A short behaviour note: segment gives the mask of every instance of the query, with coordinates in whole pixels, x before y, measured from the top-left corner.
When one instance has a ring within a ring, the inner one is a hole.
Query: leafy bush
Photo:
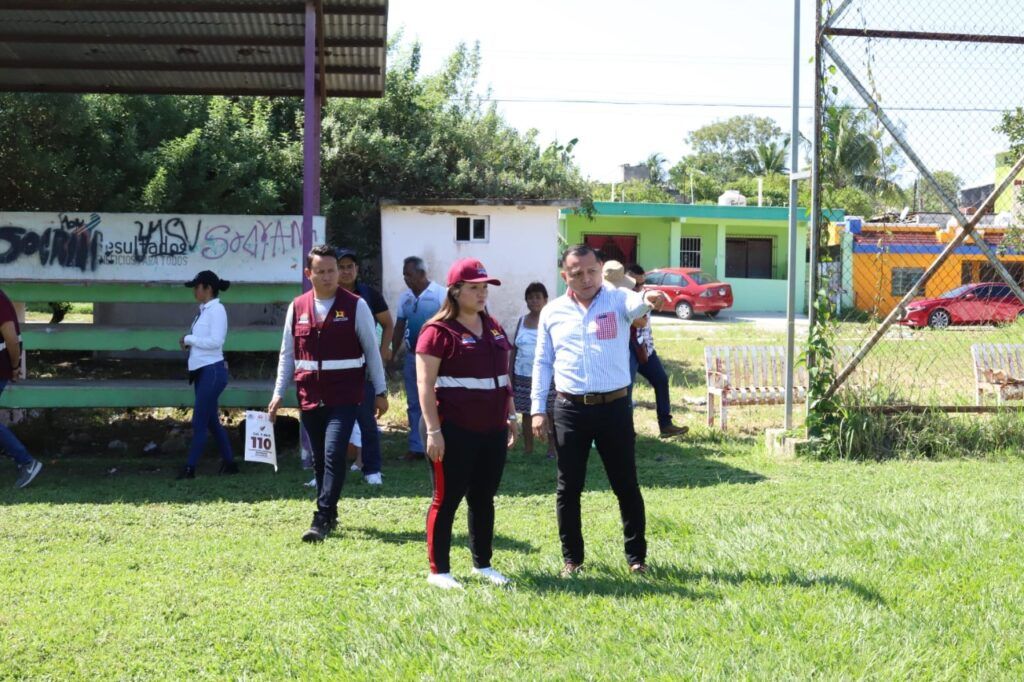
[[[884,414],[865,406],[840,409],[839,417],[829,437],[821,440],[818,448],[814,452],[818,458],[878,461],[894,459],[944,459],[966,457],[1003,459],[1020,457],[1024,436],[1024,412],[1005,412],[987,416],[950,414],[934,411]]]

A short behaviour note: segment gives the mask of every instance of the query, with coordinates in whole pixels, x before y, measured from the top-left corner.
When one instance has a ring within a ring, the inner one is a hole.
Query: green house
[[[788,208],[675,204],[595,202],[595,214],[590,218],[564,209],[560,215],[560,233],[565,244],[586,243],[625,263],[637,262],[647,270],[664,267],[695,267],[731,285],[734,295],[734,310],[738,312],[786,312]],[[806,210],[799,210],[796,274],[799,285],[796,292],[797,312],[806,312],[808,251]]]

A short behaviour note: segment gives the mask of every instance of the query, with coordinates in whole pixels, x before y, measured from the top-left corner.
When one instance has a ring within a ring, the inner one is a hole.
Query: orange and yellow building
[[[876,316],[884,316],[890,312],[959,231],[959,227],[919,224],[860,223],[857,219],[844,223],[834,223],[831,228],[830,243],[838,263],[844,307],[852,307]],[[932,298],[963,284],[985,281],[998,281],[999,277],[976,244],[973,236],[969,236],[926,283],[921,297]],[[1007,227],[978,227],[979,236],[997,252],[1000,261],[1019,282],[1024,282],[1024,253],[1008,248]]]

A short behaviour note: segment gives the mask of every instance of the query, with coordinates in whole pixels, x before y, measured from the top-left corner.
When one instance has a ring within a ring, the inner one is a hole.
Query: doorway
[[[616,260],[626,266],[637,263],[637,253],[638,237],[634,235],[588,234],[583,236],[585,244],[601,252],[605,260]]]

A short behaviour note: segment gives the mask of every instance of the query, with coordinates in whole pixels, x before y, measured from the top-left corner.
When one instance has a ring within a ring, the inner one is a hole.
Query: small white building
[[[414,201],[381,200],[381,251],[383,267],[382,286],[387,303],[394,309],[400,294],[406,287],[402,277],[402,261],[409,256],[419,256],[425,261],[430,279],[444,286],[448,269],[455,260],[467,257],[478,258],[485,266],[489,274],[502,281],[502,287],[491,287],[489,311],[512,333],[512,326],[525,309],[524,293],[527,285],[534,281],[543,282],[552,298],[558,294],[558,257],[563,246],[560,242],[559,211],[563,208],[576,206],[579,202],[563,200],[436,200]]]

